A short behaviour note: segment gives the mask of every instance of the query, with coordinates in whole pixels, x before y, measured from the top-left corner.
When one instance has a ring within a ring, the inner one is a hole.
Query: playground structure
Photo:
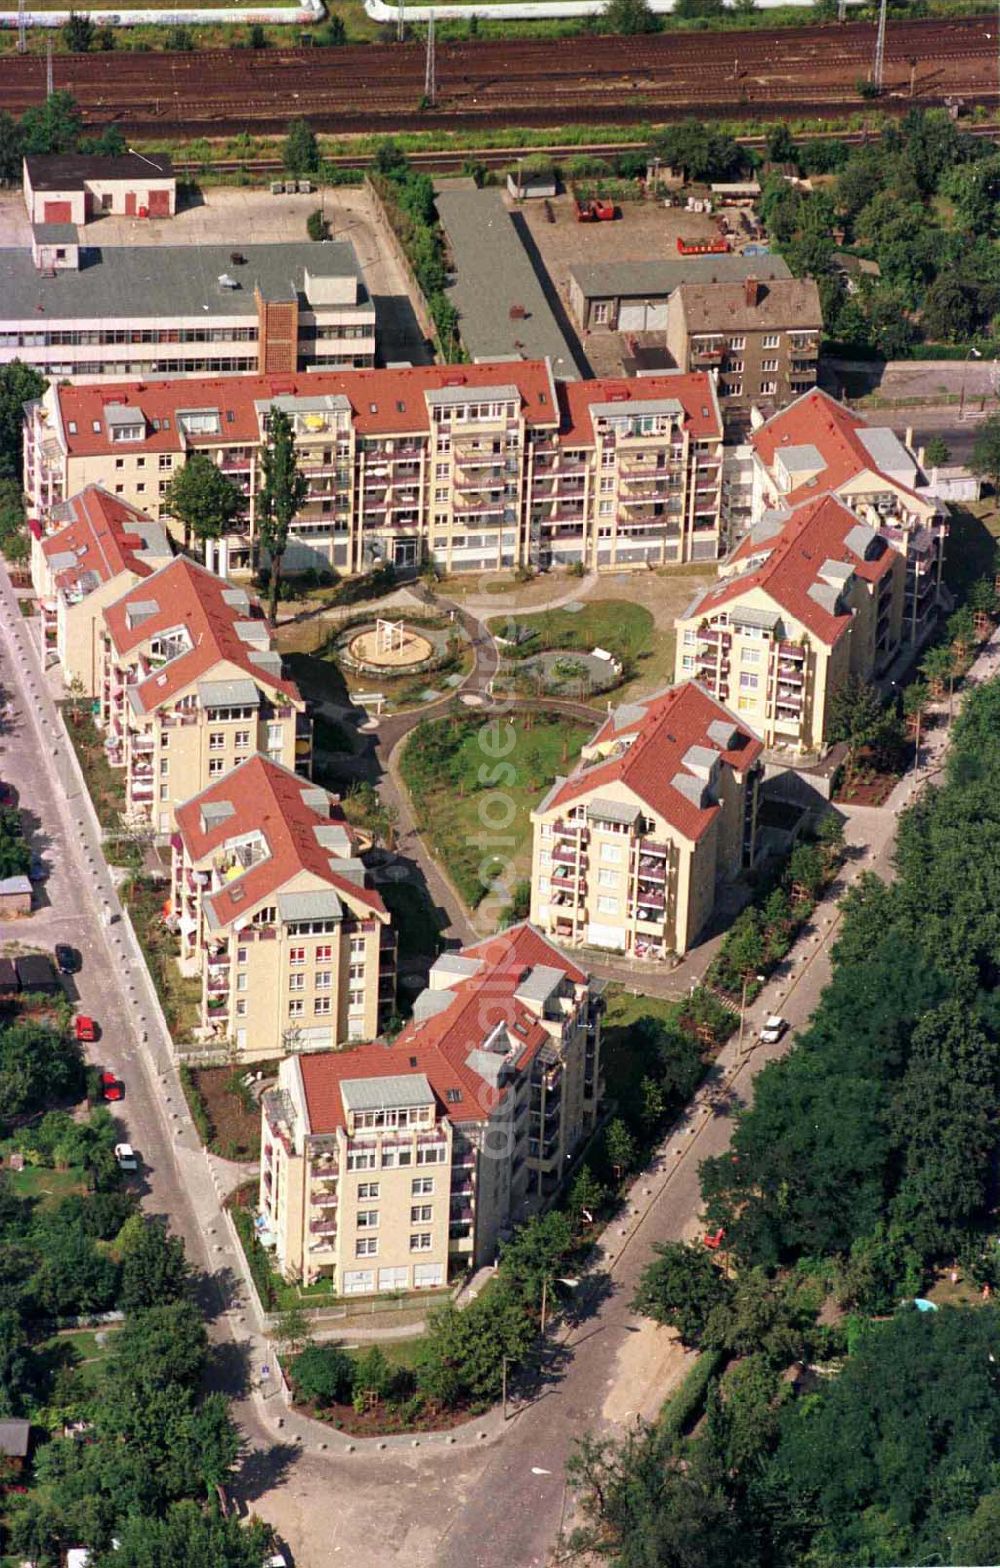
[[[394,621],[378,618],[374,627],[364,628],[353,637],[347,645],[346,652],[351,662],[359,668],[392,671],[403,671],[425,663],[434,654],[434,645],[428,637],[406,626],[404,620]]]

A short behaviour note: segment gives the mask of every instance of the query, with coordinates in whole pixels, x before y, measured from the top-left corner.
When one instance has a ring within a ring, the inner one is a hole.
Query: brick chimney
[[[758,305],[760,298],[760,284],[758,279],[753,276],[748,276],[745,280],[744,285],[745,303],[749,308],[754,308]]]

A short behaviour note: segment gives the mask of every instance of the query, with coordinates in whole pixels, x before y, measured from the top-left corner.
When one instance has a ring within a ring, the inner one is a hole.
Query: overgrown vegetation
[[[463,358],[456,311],[444,292],[446,277],[444,255],[444,241],[435,209],[433,182],[429,175],[415,172],[397,143],[387,138],[376,150],[371,177],[373,185],[384,205],[390,222],[413,270],[434,321],[442,354],[449,363]]]

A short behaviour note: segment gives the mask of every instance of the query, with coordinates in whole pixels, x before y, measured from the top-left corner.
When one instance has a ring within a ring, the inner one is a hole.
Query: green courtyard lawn
[[[401,773],[409,791],[418,825],[434,854],[442,860],[465,902],[473,909],[486,897],[492,879],[502,874],[509,891],[530,873],[531,849],[530,809],[537,805],[557,774],[567,774],[577,761],[580,748],[595,727],[585,722],[542,714],[518,714],[506,720],[487,721],[468,715],[421,722],[406,741],[401,760]]]
[[[503,657],[527,658],[545,650],[565,650],[587,653],[595,647],[604,648],[628,665],[638,660],[651,649],[654,637],[654,620],[649,610],[641,605],[618,599],[585,600],[582,610],[574,612],[563,608],[510,617],[519,626],[536,634],[515,647],[503,647]],[[495,635],[503,636],[505,632],[504,617],[490,617],[490,630]]]
[[[3,1162],[6,1184],[15,1197],[35,1199],[41,1207],[52,1206],[69,1196],[88,1193],[90,1185],[86,1171],[82,1167],[70,1166],[58,1170],[45,1165],[27,1164],[19,1171],[9,1169],[8,1160],[16,1148],[14,1140],[0,1141],[0,1158]]]

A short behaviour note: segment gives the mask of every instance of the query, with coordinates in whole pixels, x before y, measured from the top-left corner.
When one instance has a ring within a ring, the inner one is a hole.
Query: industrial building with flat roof
[[[574,352],[556,316],[499,191],[450,182],[436,193],[436,206],[458,277],[447,293],[458,314],[461,339],[472,359],[549,359],[558,380],[577,379],[579,371]]]
[[[176,181],[170,156],[163,154],[148,156],[133,152],[115,156],[90,154],[49,154],[25,156],[22,166],[22,186],[26,210],[32,223],[71,223],[82,226],[96,216],[108,213],[154,218],[170,218],[176,210]]]
[[[353,245],[347,242],[250,245],[238,250],[223,245],[187,246],[92,247],[81,242],[72,224],[36,224],[33,249],[0,249],[0,365],[18,358],[53,379],[89,379],[176,377],[210,373],[269,372],[369,367],[375,363],[376,309],[365,287]]]
[[[780,256],[769,254],[721,254],[674,259],[588,264],[569,269],[569,303],[576,325],[584,331],[602,330],[626,332],[664,330],[667,324],[667,301],[682,284],[733,283],[754,275],[761,280],[790,278],[789,268]]]

